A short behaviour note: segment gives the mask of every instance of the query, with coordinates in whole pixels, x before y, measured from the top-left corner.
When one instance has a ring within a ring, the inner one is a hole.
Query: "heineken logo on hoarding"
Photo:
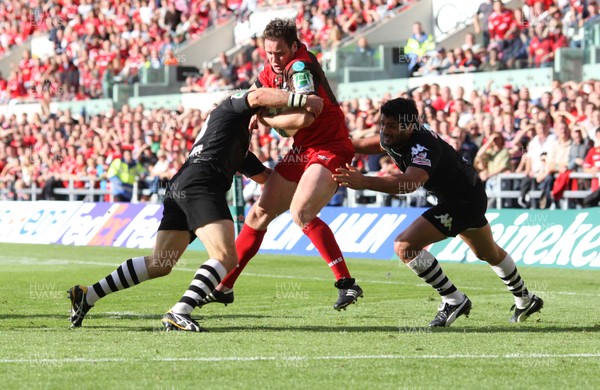
[[[562,266],[580,268],[600,268],[600,213],[595,210],[589,212],[567,211],[531,211],[503,210],[499,212],[490,212],[486,215],[497,243],[509,253],[517,263],[529,265],[556,266]],[[464,261],[473,262],[478,260],[460,238],[455,238],[432,245],[430,249],[438,259],[448,261]]]

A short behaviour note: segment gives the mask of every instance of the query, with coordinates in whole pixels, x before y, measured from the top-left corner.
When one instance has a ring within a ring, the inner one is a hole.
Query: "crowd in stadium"
[[[183,42],[201,35],[208,27],[222,23],[234,15],[242,21],[254,8],[267,2],[227,1],[225,5],[215,0],[183,2],[139,1],[128,3],[109,1],[98,2],[66,0],[62,3],[16,2],[0,3],[0,55],[38,32],[48,33],[56,54],[43,59],[33,58],[27,51],[9,74],[0,76],[0,104],[16,101],[42,100],[63,101],[110,97],[112,85],[116,83],[133,83],[139,80],[140,69],[180,64],[178,50]],[[485,71],[536,66],[551,66],[555,50],[561,47],[581,45],[581,26],[584,21],[598,15],[598,4],[594,1],[585,2],[570,0],[528,0],[522,9],[511,10],[498,1],[488,1],[481,5],[474,20],[475,30],[484,37],[479,43],[473,34],[468,34],[463,45],[455,48],[436,47],[432,35],[416,23],[404,50],[412,74],[421,76],[476,71]],[[349,1],[322,0],[310,2],[299,2],[297,21],[300,39],[320,57],[324,51],[340,44],[344,37],[355,35],[364,26],[379,22],[401,5],[412,2],[395,0]],[[205,66],[197,77],[189,79],[182,88],[182,92],[196,92],[245,87],[261,68],[265,58],[261,40],[253,38],[247,52],[240,52],[231,60],[222,55],[218,64],[219,71],[215,73],[210,65]],[[266,3],[280,5],[290,1],[272,1]],[[362,49],[372,53],[366,42]]]
[[[289,4],[290,0],[248,2],[239,0],[219,1],[214,0],[172,1],[146,0],[131,2],[77,0],[65,0],[62,4],[54,2],[19,2],[0,3],[0,55],[20,44],[37,32],[48,33],[56,54],[43,59],[33,57],[26,51],[19,63],[15,64],[9,75],[0,75],[0,103],[31,101],[64,101],[111,97],[111,86],[117,83],[134,83],[140,80],[140,69],[176,65],[181,63],[178,52],[184,42],[199,36],[209,27],[223,23],[232,17],[243,19],[258,6]],[[352,34],[362,26],[379,21],[391,10],[401,5],[399,0],[362,1],[321,1],[299,7],[297,20],[301,37],[310,47],[330,47],[339,42],[344,34]],[[214,73],[209,65],[201,70],[201,74],[186,85],[187,91],[206,91],[246,86],[249,79],[257,73],[265,58],[259,42],[253,40],[256,50],[237,56],[235,61],[223,60],[220,72]]]
[[[491,184],[494,176],[504,172],[523,172],[534,182],[529,188],[541,188],[551,197],[556,175],[567,171],[596,173],[600,170],[600,80],[581,83],[568,82],[561,85],[556,83],[538,99],[532,99],[527,89],[513,90],[511,86],[490,86],[488,90],[472,92],[466,97],[463,88],[441,88],[436,84],[427,84],[410,92],[398,92],[400,96],[415,98],[422,117],[432,129],[451,144],[480,171],[480,177]],[[83,188],[90,183],[81,178],[93,179],[96,186],[106,188],[108,176],[124,162],[140,176],[153,194],[180,167],[207,114],[196,110],[153,110],[145,113],[143,106],[133,107],[125,106],[119,111],[112,110],[102,115],[74,118],[68,111],[55,114],[26,116],[20,124],[17,117],[0,117],[0,178],[0,188],[12,190],[8,197],[14,196],[14,190],[31,187],[34,181],[38,188],[46,188],[43,196],[52,197],[51,188],[69,186],[68,180],[73,178],[75,188]],[[341,103],[353,139],[378,134],[378,109],[381,103],[393,96],[382,96],[381,100],[355,99]],[[283,153],[291,147],[292,138],[284,138],[262,125],[252,136],[251,149],[266,164],[273,165]],[[396,172],[395,168],[383,155],[375,156],[357,156],[355,164],[368,172]],[[518,200],[524,208],[529,206],[525,197]],[[597,189],[597,183],[592,183],[592,189]],[[26,200],[30,195],[20,195]]]
[[[57,54],[46,59],[32,58],[27,50],[8,78],[0,80],[0,105],[15,100],[74,100],[107,97],[112,82],[136,82],[140,68],[177,64],[176,48],[184,41],[194,37],[233,14],[245,19],[249,10],[266,2],[227,1],[227,8],[216,1],[173,2],[169,1],[101,2],[64,0],[62,4],[34,2],[0,3],[0,51],[5,51],[21,43],[36,31],[48,32]],[[526,88],[493,85],[465,96],[463,88],[442,88],[432,81],[412,91],[398,91],[398,95],[415,99],[423,119],[477,167],[484,182],[503,172],[524,172],[530,179],[518,184],[524,195],[508,206],[549,207],[560,197],[560,188],[597,188],[597,182],[571,181],[562,173],[569,171],[599,172],[600,164],[600,81],[553,83],[541,97],[533,99]],[[79,189],[91,185],[105,189],[124,168],[142,177],[143,186],[153,195],[185,160],[185,154],[208,114],[194,110],[146,110],[142,107],[127,107],[88,117],[74,117],[68,112],[35,114],[22,117],[0,117],[0,189],[4,197],[28,199],[31,194],[17,194],[17,190],[36,186],[44,189],[42,199],[55,197],[51,189],[73,185]],[[468,34],[464,45],[456,48],[436,48],[430,35],[416,22],[404,52],[409,58],[414,76],[481,70],[485,71],[552,64],[555,48],[580,45],[582,21],[599,14],[596,1],[528,0],[522,9],[511,10],[495,0],[483,3],[476,16],[475,30],[483,34],[483,42],[477,42],[474,34]],[[354,34],[365,24],[376,23],[404,2],[395,0],[355,1],[324,0],[300,3],[297,24],[301,39],[316,50],[337,46],[344,35]],[[188,78],[181,92],[197,92],[248,87],[265,60],[260,38],[253,37],[248,48],[230,59],[222,52],[216,67],[206,66],[199,78]],[[378,133],[378,107],[392,95],[377,100],[355,99],[341,103],[353,139]],[[292,143],[264,127],[253,134],[252,149],[266,164],[274,164]],[[396,172],[396,167],[383,156],[357,156],[355,164],[371,174]],[[125,191],[116,198],[128,201],[134,174],[124,177]],[[538,202],[528,199],[526,190],[539,188],[544,194]],[[251,203],[261,188],[248,188],[248,199]],[[359,47],[369,52],[368,43],[362,38]],[[268,4],[282,4],[288,1],[272,1]]]
[[[562,192],[569,189],[598,189],[598,181],[568,180],[569,172],[584,172],[596,174],[600,171],[600,80],[580,83],[569,82],[562,84],[554,82],[551,88],[536,99],[531,98],[528,88],[514,89],[509,85],[494,87],[491,81],[485,91],[473,91],[466,97],[462,87],[458,87],[453,91],[447,87],[441,88],[436,84],[427,84],[402,96],[414,98],[424,121],[428,123],[433,130],[449,143],[477,168],[481,179],[487,183],[489,188],[495,184],[494,177],[502,173],[516,172],[526,174],[527,178],[513,186],[523,192],[519,200],[506,206],[535,207],[547,208],[559,200]],[[377,132],[377,107],[383,100],[374,103],[365,99],[343,103],[352,136],[357,137],[370,135]],[[367,171],[376,171],[388,167],[379,168],[377,159],[369,157],[362,161]],[[540,201],[528,200],[527,190],[538,189],[542,191]]]
[[[599,15],[598,5],[596,1],[585,2],[576,0],[527,0],[522,8],[511,9],[498,0],[483,2],[474,17],[475,32],[482,35],[482,42],[477,42],[475,34],[470,33],[466,35],[464,43],[460,47],[450,48],[436,48],[432,35],[422,30],[420,22],[413,25],[413,35],[409,38],[404,52],[409,58],[409,71],[414,75],[422,76],[481,71],[491,71],[532,67],[548,67],[553,65],[555,50],[564,47],[581,47],[584,22]]]

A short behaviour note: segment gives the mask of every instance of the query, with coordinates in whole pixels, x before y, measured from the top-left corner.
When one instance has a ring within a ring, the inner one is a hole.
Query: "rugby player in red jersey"
[[[298,40],[295,22],[290,19],[274,19],[266,27],[263,34],[267,63],[252,88],[271,87],[286,89],[304,95],[315,94],[324,99],[323,111],[310,126],[302,129],[295,134],[293,147],[278,163],[265,183],[261,197],[251,208],[236,242],[239,264],[206,299],[204,303],[219,302],[227,304],[233,302],[233,286],[237,278],[250,260],[258,252],[269,223],[284,212],[290,210],[291,217],[313,244],[332,270],[336,280],[335,285],[339,290],[338,299],[333,308],[340,310],[355,302],[364,293],[350,275],[341,251],[329,226],[317,216],[339,187],[331,175],[338,169],[352,162],[354,151],[345,122],[345,117],[315,56]],[[274,127],[278,117],[260,119]]]

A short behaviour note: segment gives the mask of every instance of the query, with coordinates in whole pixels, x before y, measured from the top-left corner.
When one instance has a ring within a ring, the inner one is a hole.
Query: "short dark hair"
[[[419,121],[418,120],[419,113],[414,100],[410,99],[401,98],[397,98],[388,101],[384,103],[381,107],[381,113],[387,117],[395,117],[399,118],[401,115],[404,120],[402,121],[415,123]]]
[[[294,42],[298,42],[298,35],[295,20],[288,18],[277,18],[270,21],[265,28],[263,35],[263,39],[283,39],[290,48]]]

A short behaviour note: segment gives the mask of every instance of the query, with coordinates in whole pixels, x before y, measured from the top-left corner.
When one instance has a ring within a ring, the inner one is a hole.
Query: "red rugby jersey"
[[[349,132],[345,123],[345,117],[319,63],[314,55],[308,51],[304,44],[300,44],[299,48],[290,62],[286,67],[283,75],[277,75],[267,61],[264,68],[258,76],[257,87],[263,87],[280,88],[304,94],[315,94],[324,99],[324,107],[322,112],[316,119],[311,126],[302,129],[294,135],[294,144],[301,147],[309,147],[337,142],[349,142]]]

